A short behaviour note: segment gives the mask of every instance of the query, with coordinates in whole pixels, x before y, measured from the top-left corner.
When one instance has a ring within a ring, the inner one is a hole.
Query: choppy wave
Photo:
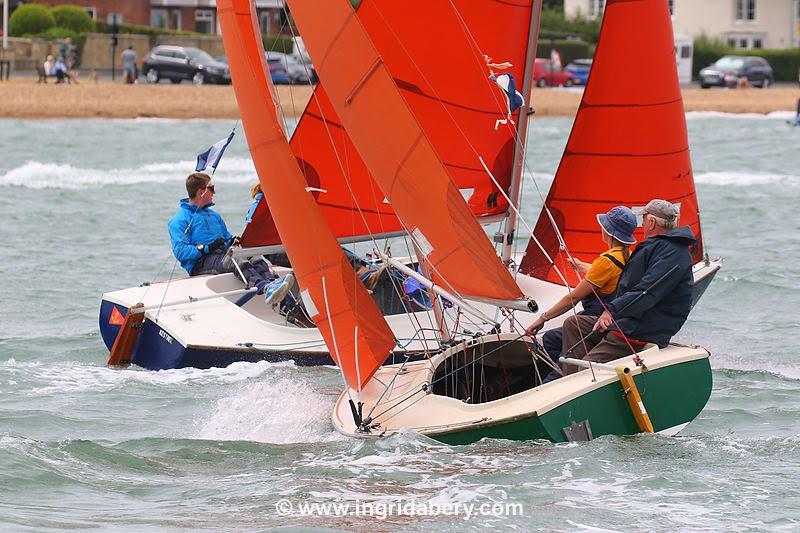
[[[15,378],[24,379],[29,388],[26,392],[33,396],[83,392],[87,391],[106,392],[131,383],[136,383],[170,387],[176,385],[199,384],[230,384],[260,377],[264,374],[284,366],[292,366],[293,362],[270,363],[265,361],[254,363],[238,362],[223,368],[200,369],[192,368],[165,370],[159,371],[121,370],[75,363],[50,364],[37,362],[18,362],[13,358],[0,363],[0,374],[4,379],[15,380]]]
[[[46,163],[31,161],[0,175],[0,187],[21,187],[33,189],[77,189],[113,185],[126,185],[140,183],[162,183],[170,181],[183,181],[187,173],[194,169],[195,161],[191,160],[153,163],[131,168],[113,169],[82,168],[68,164]],[[215,176],[215,181],[231,183],[252,183],[255,169],[250,158],[226,158],[220,168],[221,172]]]
[[[695,182],[699,184],[721,186],[741,186],[743,187],[756,185],[777,184],[793,186],[800,185],[800,176],[788,175],[781,174],[730,172],[721,171],[695,174]]]
[[[793,120],[797,114],[793,111],[774,111],[766,114],[756,113],[736,113],[712,111],[693,111],[685,113],[687,120],[715,118],[721,118],[743,120]]]
[[[723,355],[714,355],[711,360],[713,368],[717,370],[732,370],[744,372],[766,373],[781,377],[800,381],[800,365],[789,365],[778,362],[762,361],[756,361],[735,357]]]
[[[324,395],[309,388],[308,383],[287,375],[262,376],[258,382],[243,384],[232,394],[217,401],[211,412],[204,415],[198,423],[199,429],[196,438],[220,440],[243,440],[272,443],[320,442],[343,439],[331,426],[330,417],[335,397]]]

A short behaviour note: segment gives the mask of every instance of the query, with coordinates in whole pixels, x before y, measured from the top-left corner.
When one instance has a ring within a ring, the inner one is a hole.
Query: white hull
[[[123,316],[131,306],[140,302],[151,309],[146,312],[145,329],[156,330],[148,336],[151,340],[144,358],[134,362],[148,368],[158,369],[179,366],[215,366],[236,360],[281,359],[303,358],[302,364],[332,364],[329,353],[317,329],[300,327],[287,322],[285,318],[265,303],[262,296],[256,296],[241,307],[234,305],[239,296],[220,297],[189,303],[159,307],[162,302],[179,301],[212,296],[220,293],[244,288],[243,283],[233,274],[189,277],[111,292],[104,294],[100,325],[106,345],[110,346],[118,330],[109,325],[109,314],[114,306]],[[388,316],[387,321],[401,345],[394,352],[394,361],[402,361],[408,352],[419,354],[438,349],[433,331],[435,322],[431,312],[415,313],[415,320],[404,314]],[[546,309],[566,294],[564,287],[519,274],[515,277],[523,292],[536,300],[542,310]],[[720,268],[717,263],[707,266],[700,264],[696,267],[695,278],[700,279]],[[178,347],[205,353],[202,363],[177,353]],[[517,310],[515,317],[525,327],[538,315]],[[475,307],[493,317],[497,308],[487,304],[474,303]],[[176,352],[164,362],[159,361],[157,352],[162,348]],[[416,333],[416,320],[429,330],[420,334]],[[565,316],[547,323],[548,327],[558,327]],[[220,359],[206,357],[210,353],[227,355]],[[474,333],[478,329],[470,324],[465,328]]]

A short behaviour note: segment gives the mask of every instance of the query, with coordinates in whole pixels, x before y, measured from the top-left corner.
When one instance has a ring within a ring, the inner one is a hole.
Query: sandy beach
[[[56,118],[123,118],[154,117],[184,119],[191,118],[238,118],[239,112],[231,86],[210,86],[194,87],[187,83],[179,85],[127,85],[105,81],[96,82],[86,81],[76,85],[37,84],[33,79],[18,79],[0,84],[0,117],[37,119]],[[692,88],[683,91],[686,111],[713,111],[733,113],[767,113],[775,111],[793,111],[800,96],[800,89],[779,87],[766,90],[754,89],[720,89],[704,90]],[[570,116],[575,114],[580,101],[581,92],[546,89],[535,89],[532,98],[537,116]],[[278,92],[285,116],[298,116],[313,92],[309,86],[277,86]]]

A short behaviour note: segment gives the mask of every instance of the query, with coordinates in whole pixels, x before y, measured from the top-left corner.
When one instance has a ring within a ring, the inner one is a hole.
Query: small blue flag
[[[200,172],[204,171],[209,167],[213,168],[215,171],[225,150],[232,140],[236,132],[232,130],[228,137],[219,141],[213,145],[207,150],[197,156],[197,163],[195,171]]]
[[[512,74],[505,73],[498,76],[489,76],[498,86],[502,90],[505,97],[508,111],[505,119],[498,119],[495,123],[495,131],[500,124],[514,123],[511,116],[515,111],[524,105],[524,101],[522,96],[516,89],[516,81]]]
[[[512,74],[502,74],[497,77],[495,81],[499,87],[503,90],[508,101],[508,114],[510,115],[524,104],[522,96],[516,89],[516,81]]]

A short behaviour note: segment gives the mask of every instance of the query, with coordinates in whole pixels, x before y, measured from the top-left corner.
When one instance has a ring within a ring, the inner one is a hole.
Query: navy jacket
[[[691,308],[693,285],[692,260],[689,247],[697,241],[689,227],[678,227],[664,234],[648,238],[638,245],[632,254],[620,279],[615,296],[608,306],[619,328],[631,339],[655,343],[663,348],[667,346],[672,336],[679,331],[686,319]],[[677,264],[679,268],[627,308],[623,309]]]

